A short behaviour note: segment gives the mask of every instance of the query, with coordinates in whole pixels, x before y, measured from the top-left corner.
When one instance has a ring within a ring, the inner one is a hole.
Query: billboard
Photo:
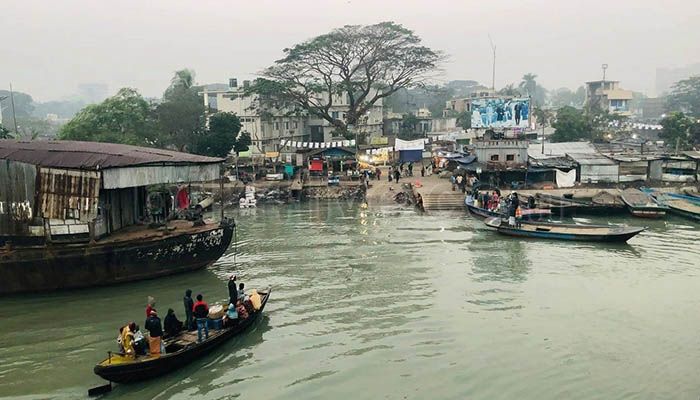
[[[529,128],[530,102],[530,98],[482,98],[471,100],[471,128]]]

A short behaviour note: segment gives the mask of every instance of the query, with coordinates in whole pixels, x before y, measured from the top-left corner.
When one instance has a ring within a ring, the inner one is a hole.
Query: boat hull
[[[250,315],[248,319],[233,327],[226,329],[220,334],[184,350],[145,361],[122,364],[103,365],[104,362],[95,366],[94,373],[106,380],[118,383],[132,383],[155,378],[164,375],[191,363],[195,360],[210,353],[229,339],[244,332],[260,317],[269,298],[271,289],[267,288],[264,293],[260,309]]]
[[[486,221],[486,225],[497,230],[501,234],[518,237],[573,241],[597,242],[622,243],[627,241],[644,230],[644,228],[614,228],[606,233],[598,233],[594,231],[605,227],[595,226],[580,227],[577,233],[576,226],[559,224],[531,224],[531,226],[544,228],[541,230],[537,229],[531,230],[513,227],[498,219],[494,218]],[[547,230],[553,227],[565,227],[572,232],[562,232]]]
[[[72,289],[108,285],[152,278],[200,269],[210,265],[220,257],[230,245],[233,234],[233,225],[223,224],[213,224],[193,231],[174,232],[146,240],[130,240],[119,242],[92,243],[18,247],[0,252],[0,295]]]

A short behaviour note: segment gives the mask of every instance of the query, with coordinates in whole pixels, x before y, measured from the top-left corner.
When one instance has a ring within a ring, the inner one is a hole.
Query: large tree
[[[17,119],[30,117],[34,109],[34,102],[31,96],[25,93],[15,91],[11,94],[10,90],[0,90],[0,102],[0,108],[2,111],[2,120],[9,125],[13,121],[13,117],[16,117]],[[14,114],[13,111],[13,103],[14,105]]]
[[[550,101],[552,106],[556,108],[560,108],[566,106],[570,106],[576,108],[581,108],[585,100],[585,88],[582,86],[575,91],[573,91],[567,88],[561,88],[554,90],[550,92]]]
[[[163,101],[155,108],[155,113],[162,136],[166,142],[181,151],[187,150],[188,146],[194,146],[193,137],[197,136],[200,132],[204,118],[204,107],[201,97],[197,94],[198,88],[193,86],[195,72],[185,69],[176,72],[163,96]]]
[[[123,88],[116,95],[105,100],[101,103],[87,106],[76,115],[73,119],[63,126],[59,134],[59,139],[70,140],[95,141],[150,146],[163,146],[154,119],[151,105],[135,89]]]
[[[198,154],[216,157],[225,157],[229,155],[236,144],[241,127],[240,119],[234,113],[220,112],[209,117],[209,128],[196,135],[192,145],[192,151]]]
[[[578,141],[584,139],[591,140],[593,128],[590,120],[582,111],[566,105],[557,111],[556,117],[551,126],[555,128],[555,132],[552,136],[552,141],[557,142]]]
[[[671,93],[668,95],[667,104],[669,111],[681,111],[696,118],[700,118],[700,74],[678,82],[673,85]]]
[[[429,73],[437,69],[443,57],[441,53],[422,45],[421,40],[413,31],[393,22],[384,22],[372,25],[347,25],[284,50],[285,56],[261,73],[265,80],[273,81],[275,91],[279,98],[311,115],[329,122],[342,134],[348,136],[348,126],[357,125],[374,104],[401,89],[423,85]],[[332,108],[342,96],[347,104],[344,120],[339,118]]]
[[[536,82],[537,75],[532,73],[526,73],[522,78],[522,80],[519,85],[520,91],[531,98],[535,105],[539,106],[543,106],[545,103],[547,92],[547,90]]]

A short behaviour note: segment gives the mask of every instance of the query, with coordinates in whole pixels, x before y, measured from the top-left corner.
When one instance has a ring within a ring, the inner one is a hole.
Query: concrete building
[[[602,80],[600,81],[594,81],[586,82],[586,92],[585,107],[589,108],[594,107],[598,107],[605,110],[622,115],[628,116],[632,116],[631,103],[633,96],[632,91],[622,89],[619,85],[619,81]]]
[[[475,155],[480,163],[486,163],[490,167],[499,168],[526,167],[528,160],[528,142],[517,140],[484,140],[474,142]]]
[[[205,107],[211,112],[233,112],[240,118],[242,127],[240,131],[249,133],[253,143],[252,154],[279,151],[279,142],[283,139],[307,142],[326,142],[333,139],[334,126],[327,120],[305,114],[292,114],[290,110],[273,107],[262,103],[258,95],[246,93],[246,89],[250,85],[250,81],[244,81],[243,86],[239,86],[237,79],[233,78],[229,80],[228,88],[211,90],[207,86],[202,93]],[[366,135],[368,141],[373,137],[383,136],[383,112],[382,101],[380,100],[366,113],[360,118],[360,122],[354,128],[358,134]],[[348,109],[349,98],[345,95],[333,95],[333,105],[329,111],[332,117],[345,122]],[[320,102],[328,102],[328,94],[323,93],[319,99]]]
[[[424,137],[429,133],[433,131],[433,120],[431,112],[426,108],[421,108],[410,113],[418,119],[415,129],[415,133]],[[384,125],[383,130],[384,135],[398,136],[401,131],[401,127],[404,119],[404,114],[393,112],[391,109],[384,113],[383,122]]]
[[[490,89],[485,89],[473,92],[469,97],[463,98],[452,99],[447,101],[445,109],[443,112],[443,117],[447,117],[456,115],[465,111],[471,112],[471,101],[475,99],[482,98],[488,98],[499,97],[496,92]]]

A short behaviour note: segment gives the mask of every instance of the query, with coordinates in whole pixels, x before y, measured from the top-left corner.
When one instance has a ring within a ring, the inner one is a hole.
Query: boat
[[[180,335],[163,341],[166,351],[165,355],[149,356],[139,356],[135,359],[128,357],[122,353],[109,354],[108,357],[94,367],[94,373],[108,381],[119,383],[131,383],[155,378],[171,372],[190,363],[203,356],[210,353],[231,338],[244,332],[260,317],[271,294],[271,287],[258,292],[261,296],[261,305],[260,309],[251,313],[248,318],[231,327],[209,330],[209,337],[201,342],[197,342],[197,332],[183,331]]]
[[[467,209],[471,215],[482,220],[487,218],[500,217],[507,217],[506,214],[493,211],[487,209],[474,206],[470,204],[466,204]],[[551,217],[552,213],[549,209],[536,209],[521,208],[522,214],[522,219],[531,220],[536,220]]]
[[[506,220],[497,217],[485,220],[486,225],[497,230],[501,234],[518,237],[535,238],[575,241],[600,242],[625,242],[646,229],[645,228],[637,227],[612,226],[604,225],[586,225],[527,222],[523,221],[517,226],[510,226]]]
[[[682,191],[686,194],[684,195],[691,197],[700,201],[700,194],[696,191],[691,190],[688,188],[686,188]]]
[[[590,201],[540,193],[536,194],[537,203],[542,208],[547,208],[551,209],[553,213],[560,215],[609,215],[618,213],[625,210],[624,204],[615,200],[616,196],[605,192],[601,192]]]
[[[668,207],[670,213],[689,219],[700,222],[700,199],[695,201],[687,199],[686,196],[667,193],[656,192],[651,195],[656,201],[663,205]]]
[[[668,207],[657,203],[651,196],[651,195],[638,189],[629,188],[622,191],[621,198],[626,205],[628,209],[633,216],[644,218],[660,218],[665,216]]]
[[[213,181],[220,177],[221,159],[164,150],[117,144],[68,141],[32,141],[0,140],[0,217],[0,295],[70,289],[106,285],[151,278],[204,268],[218,259],[228,248],[232,240],[235,224],[221,215],[220,222],[202,218],[202,206],[191,205],[187,182]],[[172,192],[157,188],[169,184],[178,186],[175,197],[176,207],[172,207]]]

